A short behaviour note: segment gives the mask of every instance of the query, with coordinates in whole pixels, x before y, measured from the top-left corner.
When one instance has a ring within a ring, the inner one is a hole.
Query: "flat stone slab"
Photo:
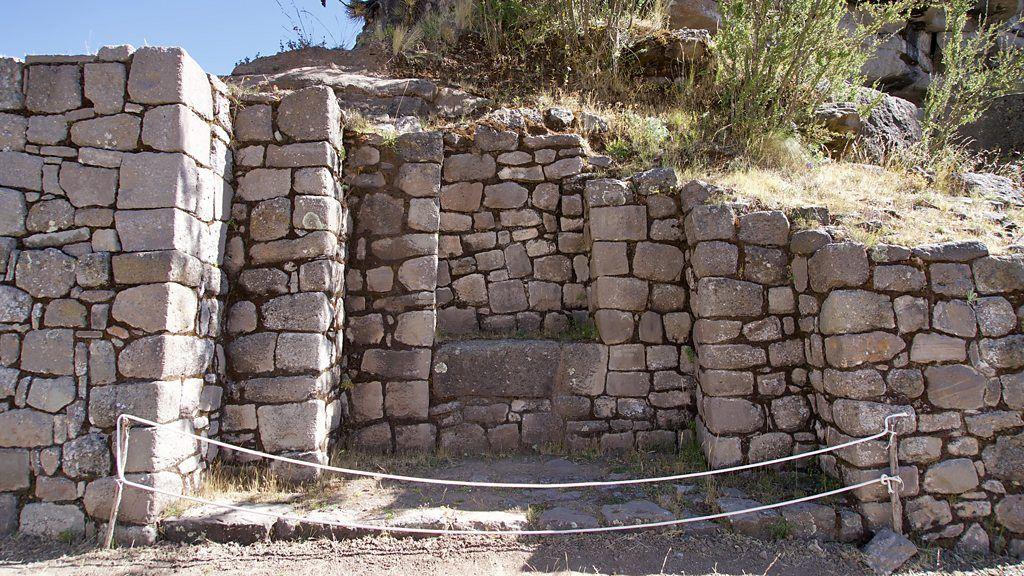
[[[740,514],[725,518],[732,528],[738,532],[760,539],[770,539],[774,536],[773,531],[783,521],[777,510],[765,510],[759,512]],[[723,497],[715,501],[722,512],[733,512],[762,506],[762,503],[750,499],[731,497]]]
[[[180,543],[191,543],[205,541],[221,543],[236,543],[246,545],[270,539],[277,518],[255,514],[236,511],[213,506],[203,506],[186,511],[180,516],[166,519],[161,522],[161,531],[167,540]],[[292,508],[281,505],[246,505],[247,508],[277,514],[292,514]]]
[[[441,346],[435,356],[433,366],[435,392],[443,399],[452,398],[491,397],[546,398],[550,397],[557,377],[560,358],[560,347],[558,343],[549,341],[480,340],[472,341],[449,342]]]
[[[467,511],[440,507],[408,510],[402,512],[382,524],[392,527],[442,529],[483,531],[496,530],[504,531],[525,530],[529,524],[525,513],[509,511]],[[372,520],[367,523],[378,523]]]
[[[607,526],[623,526],[633,524],[642,524],[669,521],[676,518],[673,514],[653,502],[646,500],[635,500],[622,504],[613,504],[602,506],[600,510],[601,516]]]

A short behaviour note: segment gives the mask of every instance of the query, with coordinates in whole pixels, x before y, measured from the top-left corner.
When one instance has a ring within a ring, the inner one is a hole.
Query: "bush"
[[[1019,90],[1024,79],[1024,49],[999,45],[1004,26],[983,19],[976,30],[968,29],[969,13],[976,3],[969,0],[942,0],[946,10],[948,30],[946,36],[947,40],[943,55],[943,71],[933,76],[924,104],[924,141],[928,152],[939,156],[949,147],[957,148],[963,142],[957,142],[959,130],[977,120],[996,99]]]
[[[717,95],[733,140],[739,142],[792,131],[797,126],[809,124],[816,108],[826,101],[864,83],[862,67],[872,54],[882,31],[887,25],[906,17],[911,7],[907,0],[884,4],[861,4],[856,16],[850,16],[847,0],[722,0],[722,25],[715,39],[714,51],[719,61],[716,80]]]

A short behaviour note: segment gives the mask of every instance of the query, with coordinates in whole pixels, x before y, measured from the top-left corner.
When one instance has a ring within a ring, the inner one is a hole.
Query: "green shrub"
[[[942,61],[943,72],[933,75],[924,105],[924,137],[927,150],[936,155],[946,148],[960,144],[957,140],[960,129],[978,119],[996,99],[1019,90],[1024,79],[1024,49],[1000,45],[1000,37],[1003,32],[1003,25],[982,19],[975,31],[970,25],[969,13],[976,4],[970,0],[944,0],[940,3],[945,7],[948,27]]]
[[[863,83],[862,67],[871,55],[883,29],[889,24],[905,18],[911,6],[908,0],[884,4],[862,3],[852,17],[846,0],[722,0],[722,25],[716,37],[713,49],[718,61],[715,89],[732,141],[742,143],[769,135],[792,132],[796,126],[809,124],[817,107],[824,102]]]

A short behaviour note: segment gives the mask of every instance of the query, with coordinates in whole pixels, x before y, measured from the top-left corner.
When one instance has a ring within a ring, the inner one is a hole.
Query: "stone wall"
[[[317,87],[295,91],[280,98],[256,98],[240,103],[235,112],[238,192],[231,207],[231,232],[225,264],[233,286],[226,326],[231,383],[220,418],[221,438],[228,442],[326,464],[328,443],[340,421],[342,406],[339,397],[343,343],[343,294],[347,211],[340,179],[343,153],[340,109],[329,88]]]
[[[761,462],[817,448],[812,428],[805,357],[790,264],[790,220],[780,211],[743,212],[739,206],[701,204],[688,211],[684,224],[688,245],[688,272],[692,288],[692,307],[696,318],[694,334],[700,366],[697,400],[701,418],[697,429],[710,464],[716,467]]]
[[[18,527],[27,534],[76,537],[91,532],[106,519],[113,487],[111,437],[117,414],[127,412],[189,431],[211,432],[209,413],[218,408],[223,375],[220,349],[221,305],[228,283],[220,270],[231,195],[231,120],[225,85],[207,75],[181,49],[107,47],[94,56],[29,57],[26,62],[0,59],[0,270],[4,271],[0,298],[0,534]],[[173,492],[193,489],[199,482],[205,450],[172,434],[138,430],[125,464],[132,480]],[[150,524],[173,499],[130,491],[120,512],[123,523]],[[132,537],[152,538],[142,529]]]
[[[429,381],[436,324],[436,292],[438,272],[439,196],[443,147],[441,132],[404,134],[387,143],[379,134],[354,135],[350,141],[346,168],[354,221],[351,262],[347,277],[346,309],[349,316],[346,333],[350,347],[347,356],[350,409],[347,424],[351,446],[359,449],[389,452],[393,450],[433,451],[437,429],[427,421],[430,404]]]
[[[440,195],[441,225],[438,303],[441,337],[462,337],[476,335],[557,334],[568,329],[572,313],[587,310],[586,287],[589,275],[583,237],[583,204],[581,195],[568,189],[563,182],[583,172],[585,162],[582,138],[575,134],[530,135],[508,126],[477,125],[472,139],[452,135],[446,148]]]
[[[811,231],[801,238],[815,240],[805,245],[794,273],[798,291],[818,308],[816,328],[807,340],[820,443],[833,445],[880,431],[888,414],[905,411],[914,417],[900,423],[899,452],[907,528],[927,542],[955,543],[966,551],[987,551],[997,536],[1019,551],[1024,544],[1024,496],[1019,492],[1024,475],[1024,419],[1024,336],[1020,335],[1024,312],[1024,256],[990,256],[983,244],[968,242],[923,246],[914,249],[892,246],[865,247],[855,243],[829,243],[825,233]],[[862,482],[888,468],[885,443],[880,441],[822,458],[823,468],[849,484]],[[855,494],[870,528],[890,524],[891,508],[885,490],[874,488]]]

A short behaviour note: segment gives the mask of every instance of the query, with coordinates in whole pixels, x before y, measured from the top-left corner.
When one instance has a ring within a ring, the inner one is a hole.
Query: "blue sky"
[[[103,45],[117,44],[182,46],[209,72],[222,75],[229,73],[237,61],[257,54],[268,55],[278,52],[281,43],[298,36],[291,28],[299,24],[316,41],[325,40],[329,46],[351,45],[360,25],[346,19],[341,2],[330,0],[326,9],[315,0],[1,0],[4,15],[0,20],[0,55],[23,57],[27,54],[72,54],[93,53]]]

